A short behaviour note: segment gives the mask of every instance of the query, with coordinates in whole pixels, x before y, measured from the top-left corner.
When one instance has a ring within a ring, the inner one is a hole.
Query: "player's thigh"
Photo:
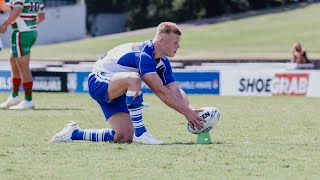
[[[113,75],[109,83],[108,90],[108,99],[111,100],[125,94],[128,88],[133,81],[137,82],[138,80],[140,83],[139,85],[141,89],[141,79],[139,74],[135,72],[120,72],[122,73],[117,73]]]
[[[12,35],[11,44],[12,42],[12,54],[13,60],[15,60],[19,67],[20,71],[20,73],[29,73],[30,55],[31,48],[34,44],[37,37],[37,32],[35,31],[31,31],[27,32],[13,32]]]
[[[125,112],[120,112],[111,116],[108,120],[108,122],[112,128],[115,132],[115,141],[122,142],[131,142],[133,138],[133,127],[131,119],[130,114]]]
[[[34,44],[37,38],[37,33],[36,31],[20,32],[14,31],[11,36],[12,54],[13,57],[20,57],[28,55],[30,55],[31,49],[31,48]]]

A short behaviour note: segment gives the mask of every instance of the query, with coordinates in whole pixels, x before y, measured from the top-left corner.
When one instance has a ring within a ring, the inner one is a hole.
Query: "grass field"
[[[224,22],[210,25],[186,27],[182,27],[183,33],[181,47],[176,56],[177,59],[214,59],[237,58],[256,58],[260,59],[267,58],[279,58],[290,59],[291,49],[294,42],[299,41],[306,47],[308,54],[311,58],[319,58],[320,54],[319,50],[320,44],[320,39],[315,37],[320,37],[320,3],[316,3],[308,6],[290,10],[285,9],[281,12],[234,20]],[[111,48],[115,46],[123,43],[148,40],[154,38],[154,30],[132,34],[92,38],[88,38],[83,40],[43,46],[34,47],[31,59],[38,60],[95,60]],[[0,60],[7,60],[9,56],[9,50],[4,50],[0,55]]]
[[[166,141],[166,145],[151,146],[132,144],[99,143],[85,142],[62,143],[54,144],[49,142],[52,136],[63,128],[64,124],[71,120],[75,120],[83,128],[102,128],[107,126],[98,105],[86,94],[44,93],[35,93],[36,110],[20,111],[0,110],[0,179],[212,179],[217,178],[240,179],[256,178],[263,179],[318,179],[320,175],[320,150],[319,127],[320,107],[319,98],[295,97],[231,97],[190,95],[190,98],[194,105],[200,107],[212,105],[220,109],[222,114],[220,124],[211,132],[212,144],[208,145],[194,144],[196,137],[186,131],[186,120],[180,115],[167,107],[152,95],[145,95],[145,101],[150,103],[150,107],[144,109],[144,118],[147,127],[155,136]],[[4,100],[10,94],[1,92],[0,99]]]

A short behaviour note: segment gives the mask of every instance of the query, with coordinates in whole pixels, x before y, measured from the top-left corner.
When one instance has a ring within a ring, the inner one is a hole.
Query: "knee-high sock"
[[[19,88],[21,84],[21,79],[19,78],[12,78],[12,96],[14,97],[18,96],[19,90]]]
[[[114,141],[114,136],[115,132],[111,129],[78,129],[80,130],[75,130],[72,135],[71,139],[74,140],[83,140],[97,142],[101,142]]]
[[[134,129],[135,136],[139,137],[140,136],[145,132],[147,131],[144,124],[142,116],[142,108],[143,96],[141,92],[142,91],[127,91],[126,96],[126,101],[128,109],[129,110],[133,125]]]
[[[31,81],[32,82],[27,82],[23,83],[23,87],[25,92],[25,100],[30,101],[32,100],[32,90],[33,82]]]

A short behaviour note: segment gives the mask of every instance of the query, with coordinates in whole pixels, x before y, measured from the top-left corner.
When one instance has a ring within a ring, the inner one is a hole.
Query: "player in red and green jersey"
[[[42,0],[11,0],[6,6],[10,6],[11,11],[7,18],[0,27],[0,32],[4,33],[9,25],[12,25],[11,48],[12,51],[10,59],[11,70],[12,84],[12,93],[6,101],[0,105],[0,108],[19,109],[33,109],[35,106],[32,100],[32,91],[33,81],[32,76],[29,65],[30,63],[30,53],[32,47],[36,41],[37,37],[37,25],[42,22],[45,18],[44,9],[44,4]],[[25,92],[25,99],[21,103],[18,94],[21,81]]]

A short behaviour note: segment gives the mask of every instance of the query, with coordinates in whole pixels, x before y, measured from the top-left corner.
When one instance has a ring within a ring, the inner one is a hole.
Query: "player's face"
[[[177,52],[177,51],[180,47],[180,35],[175,34],[173,33],[169,33],[171,34],[166,34],[163,38],[163,51],[164,55],[170,57],[174,57]]]

